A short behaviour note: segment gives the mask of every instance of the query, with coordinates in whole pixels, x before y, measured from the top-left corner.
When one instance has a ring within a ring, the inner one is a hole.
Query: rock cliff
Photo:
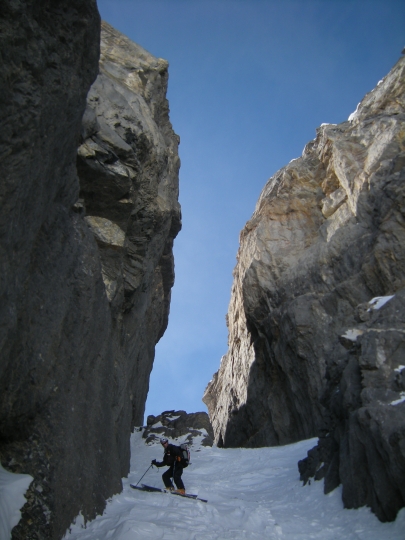
[[[118,367],[118,392],[130,397],[131,405],[131,426],[142,424],[155,346],[167,327],[171,291],[174,281],[173,241],[181,228],[181,214],[178,199],[178,181],[180,162],[178,155],[179,138],[174,132],[170,123],[166,92],[168,80],[168,62],[162,59],[157,59],[104,22],[101,29],[100,73],[89,91],[82,129],[82,143],[78,150],[77,167],[80,183],[80,197],[76,205],[96,239],[105,289],[111,312],[117,349],[123,356],[123,363]]]
[[[171,287],[174,280],[172,242],[180,228],[180,209],[177,201],[179,159],[177,154],[178,138],[171,128],[165,95],[168,77],[168,62],[158,60],[107,25],[103,25],[100,66],[100,21],[95,0],[44,2],[7,0],[2,7],[1,29],[2,79],[1,121],[0,254],[1,269],[0,334],[0,455],[2,466],[13,472],[29,473],[33,479],[19,525],[13,531],[13,539],[60,539],[75,516],[81,512],[88,520],[103,510],[107,498],[121,490],[121,477],[127,475],[129,464],[129,437],[133,426],[142,422],[155,345],[167,326]]]
[[[369,505],[381,520],[392,520],[405,502],[405,263],[405,61],[403,57],[371,93],[365,97],[348,121],[338,125],[321,125],[315,139],[304,148],[303,155],[276,173],[264,187],[253,215],[241,233],[227,322],[229,330],[229,348],[204,395],[218,445],[251,447],[285,444],[320,434],[319,446],[299,465],[303,481],[314,475],[325,478],[326,493],[342,482],[344,505],[349,508]],[[389,297],[379,301],[375,297]]]

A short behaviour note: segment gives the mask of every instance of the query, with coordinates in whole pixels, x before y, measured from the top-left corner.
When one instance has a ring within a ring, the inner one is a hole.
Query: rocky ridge
[[[33,478],[19,525],[13,529],[13,539],[60,539],[79,512],[88,520],[104,509],[106,499],[121,490],[121,478],[129,472],[129,436],[134,426],[142,423],[155,345],[166,328],[174,273],[172,243],[181,226],[178,197],[178,139],[169,122],[167,97],[168,63],[157,59],[107,25],[103,23],[100,60],[100,21],[95,0],[34,3],[7,0],[2,7],[1,46],[3,63],[0,148],[2,174],[0,228],[1,297],[0,308],[0,456],[2,465],[12,472],[29,473]]]
[[[188,414],[184,411],[178,411],[172,410],[170,411],[165,411],[156,417],[152,415],[147,416],[147,425],[143,429],[143,433],[142,437],[146,439],[145,444],[153,444],[159,441],[161,437],[166,437],[171,440],[176,440],[182,437],[186,443],[192,446],[195,438],[199,438],[199,444],[203,446],[212,446],[214,435],[207,413],[203,412],[192,413]]]
[[[317,435],[321,436],[319,445],[299,467],[304,482],[312,475],[324,479],[326,492],[343,483],[343,502],[349,509],[368,504],[381,520],[392,520],[405,504],[405,369],[404,365],[405,223],[404,189],[405,171],[405,61],[403,57],[371,93],[365,97],[348,121],[338,125],[323,125],[318,129],[316,138],[307,145],[302,155],[275,174],[264,187],[253,215],[241,233],[228,316],[229,349],[204,394],[217,443],[226,447],[239,446],[253,447],[285,444]],[[391,297],[381,308],[376,297]]]

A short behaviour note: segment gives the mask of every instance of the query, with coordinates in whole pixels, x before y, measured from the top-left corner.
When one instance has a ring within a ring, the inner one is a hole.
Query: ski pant
[[[168,470],[163,473],[162,477],[165,487],[172,487],[172,483],[171,478],[173,478],[176,485],[177,489],[184,489],[184,485],[181,476],[183,472],[183,467],[177,462],[170,466]]]

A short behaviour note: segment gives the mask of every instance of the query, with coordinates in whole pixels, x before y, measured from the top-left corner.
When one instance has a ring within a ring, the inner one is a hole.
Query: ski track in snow
[[[79,517],[64,540],[257,540],[405,540],[405,509],[401,510],[395,522],[382,524],[367,507],[352,511],[343,509],[340,487],[325,497],[323,493],[323,482],[312,482],[304,487],[299,480],[297,464],[316,443],[316,438],[283,447],[252,449],[231,449],[205,448],[195,444],[191,449],[191,465],[182,473],[186,490],[208,500],[207,504],[174,496],[169,494],[144,492],[131,489],[129,483],[137,484],[153,458],[161,460],[162,450],[161,445],[146,446],[140,432],[134,432],[131,441],[132,457],[130,475],[123,480],[123,492],[109,501],[103,515],[99,516],[84,528],[83,520]],[[141,481],[151,486],[162,487],[161,475],[167,468],[152,468]],[[180,439],[174,443],[180,444]]]

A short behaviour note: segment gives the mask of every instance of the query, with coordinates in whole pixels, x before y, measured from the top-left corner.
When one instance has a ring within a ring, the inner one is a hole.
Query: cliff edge
[[[226,447],[238,446],[253,447],[284,444],[320,435],[320,446],[299,466],[304,481],[312,475],[325,479],[326,493],[342,482],[344,505],[350,509],[368,504],[381,520],[392,520],[405,504],[405,288],[405,137],[405,61],[403,57],[371,93],[365,97],[348,121],[338,125],[323,125],[318,129],[316,138],[307,145],[302,155],[277,172],[265,185],[252,217],[241,233],[227,322],[229,330],[229,348],[204,395],[217,443]]]

